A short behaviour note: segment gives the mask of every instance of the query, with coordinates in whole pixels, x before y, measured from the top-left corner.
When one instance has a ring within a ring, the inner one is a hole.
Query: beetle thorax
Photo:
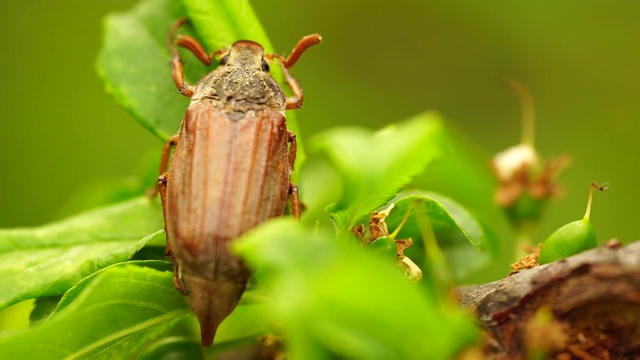
[[[264,51],[261,45],[251,41],[243,40],[244,41],[239,41],[233,44],[228,55],[229,56],[227,66],[235,66],[247,69],[253,69],[260,70],[264,55]]]
[[[268,73],[258,69],[251,69],[241,66],[228,65],[221,65],[202,79],[197,85],[192,101],[213,100],[215,106],[222,108],[229,114],[236,114],[231,118],[240,119],[247,111],[260,111],[269,109],[283,111],[286,97],[281,87]]]

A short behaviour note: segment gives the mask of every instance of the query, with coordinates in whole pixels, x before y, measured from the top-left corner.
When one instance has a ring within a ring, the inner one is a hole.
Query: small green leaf
[[[211,49],[218,49],[223,47],[227,47],[236,41],[245,39],[254,41],[262,45],[268,53],[274,51],[259,20],[255,14],[248,0],[225,0],[213,1],[191,0],[182,0],[189,18],[194,25],[206,45]]]
[[[287,335],[287,346],[292,358],[305,359],[345,358],[354,359],[450,359],[463,348],[472,344],[477,335],[471,319],[454,306],[435,302],[417,286],[405,279],[402,273],[391,263],[351,242],[339,241],[322,231],[314,234],[292,219],[283,218],[273,220],[250,232],[234,243],[234,247],[255,271],[256,280],[271,294],[267,306]]]
[[[334,128],[315,136],[312,140],[313,151],[324,153],[342,177],[343,189],[341,200],[328,208],[339,230],[344,232],[392,199],[414,176],[422,172],[426,165],[441,155],[442,151],[441,144],[445,136],[440,117],[434,113],[424,113],[402,123],[385,128],[376,132],[361,128]]]
[[[76,359],[80,358],[103,359],[121,358],[133,353],[150,338],[170,327],[174,321],[188,313],[188,309],[181,294],[175,290],[172,280],[172,273],[126,263],[110,267],[100,272],[87,283],[83,283],[77,297],[65,306],[58,308],[47,321],[30,329],[0,337],[0,358],[7,359],[27,358],[32,359]]]
[[[162,230],[163,226],[161,211],[158,202],[142,197],[119,204],[97,209],[62,221],[39,227],[0,230],[0,288],[4,289],[0,294],[0,309],[29,298],[60,295],[81,279],[108,265],[128,260],[149,241],[158,236],[163,236]]]
[[[167,44],[167,37],[172,24],[178,19],[184,17],[185,13],[180,2],[172,0],[145,0],[132,10],[126,13],[112,14],[106,17],[104,24],[104,43],[97,62],[98,73],[104,82],[107,92],[111,94],[117,102],[133,115],[135,119],[163,140],[177,132],[188,104],[188,99],[180,95],[173,83],[169,61],[171,56]]]
[[[404,253],[421,266],[426,262],[424,245],[418,223],[422,215],[428,217],[439,246],[443,251],[448,263],[456,278],[460,279],[484,265],[490,260],[490,256],[485,251],[497,247],[497,239],[486,233],[481,225],[464,207],[452,200],[439,194],[420,191],[419,195],[406,196],[397,201],[386,220],[390,233],[395,230],[409,211],[410,216],[396,237],[398,239],[412,238],[416,243]]]
[[[483,150],[457,129],[447,123],[446,131],[447,135],[444,142],[444,155],[435,162],[429,166],[429,171],[422,173],[415,178],[411,186],[420,189],[427,189],[438,193],[445,194],[463,204],[475,214],[479,214],[486,223],[491,225],[491,229],[499,233],[502,238],[512,238],[511,227],[505,218],[502,209],[497,206],[494,201],[494,195],[496,184],[495,176],[491,172],[489,164],[491,159]]]

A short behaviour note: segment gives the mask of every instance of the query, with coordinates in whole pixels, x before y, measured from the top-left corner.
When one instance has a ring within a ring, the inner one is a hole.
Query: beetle
[[[172,55],[171,64],[173,80],[180,93],[191,98],[178,134],[169,138],[163,150],[159,172],[158,187],[163,208],[167,241],[167,254],[174,264],[174,284],[185,296],[190,307],[200,323],[202,345],[207,347],[212,344],[218,326],[234,309],[246,287],[251,274],[243,262],[229,251],[228,243],[250,229],[270,218],[283,215],[289,198],[292,216],[300,218],[300,205],[297,187],[290,180],[296,156],[296,137],[287,129],[284,110],[301,108],[304,94],[298,83],[288,72],[305,50],[321,41],[321,37],[316,34],[303,37],[287,58],[274,54],[265,54],[262,46],[253,41],[241,40],[234,43],[229,50],[221,49],[209,55],[197,40],[187,35],[175,35],[179,27],[186,23],[187,19],[179,19],[170,29],[168,45]],[[185,82],[182,61],[173,40],[176,44],[189,50],[205,65],[210,65],[214,58],[220,57],[220,65],[192,86]],[[294,94],[288,98],[278,83],[270,74],[268,60],[279,60],[286,81]]]

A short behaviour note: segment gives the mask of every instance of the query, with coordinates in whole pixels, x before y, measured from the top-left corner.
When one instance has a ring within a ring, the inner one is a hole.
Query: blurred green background
[[[408,1],[388,2],[321,0],[314,1],[275,0],[252,2],[278,52],[287,53],[303,35],[316,32],[323,34],[324,44],[309,51],[293,70],[306,92],[305,108],[299,111],[301,139],[334,125],[357,124],[376,128],[430,109],[441,111],[449,125],[472,139],[488,158],[493,154],[517,143],[521,134],[519,100],[502,86],[505,79],[515,79],[526,85],[535,97],[537,116],[537,148],[545,157],[570,152],[575,162],[559,179],[568,188],[564,198],[550,204],[537,237],[540,241],[556,228],[583,215],[589,184],[593,180],[610,182],[610,191],[595,196],[592,220],[600,241],[616,236],[626,242],[639,238],[637,209],[640,198],[637,146],[639,134],[640,54],[640,2],[579,0],[563,1]],[[163,143],[150,134],[106,95],[95,72],[95,60],[101,44],[101,19],[107,12],[127,10],[137,2],[132,0],[87,1],[83,0],[51,1],[1,2],[0,7],[0,32],[4,55],[0,58],[2,142],[0,188],[0,227],[32,226],[60,217],[78,189],[101,179],[130,177],[149,154],[159,157]]]

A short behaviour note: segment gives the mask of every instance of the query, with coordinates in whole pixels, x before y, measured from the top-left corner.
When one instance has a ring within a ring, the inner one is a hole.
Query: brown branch
[[[524,359],[538,353],[546,354],[555,359],[640,359],[640,241],[624,246],[616,241],[611,241],[606,245],[566,259],[513,274],[502,280],[483,285],[462,287],[460,291],[460,302],[462,306],[473,310],[486,333],[486,340],[483,350],[487,358],[498,359]]]

